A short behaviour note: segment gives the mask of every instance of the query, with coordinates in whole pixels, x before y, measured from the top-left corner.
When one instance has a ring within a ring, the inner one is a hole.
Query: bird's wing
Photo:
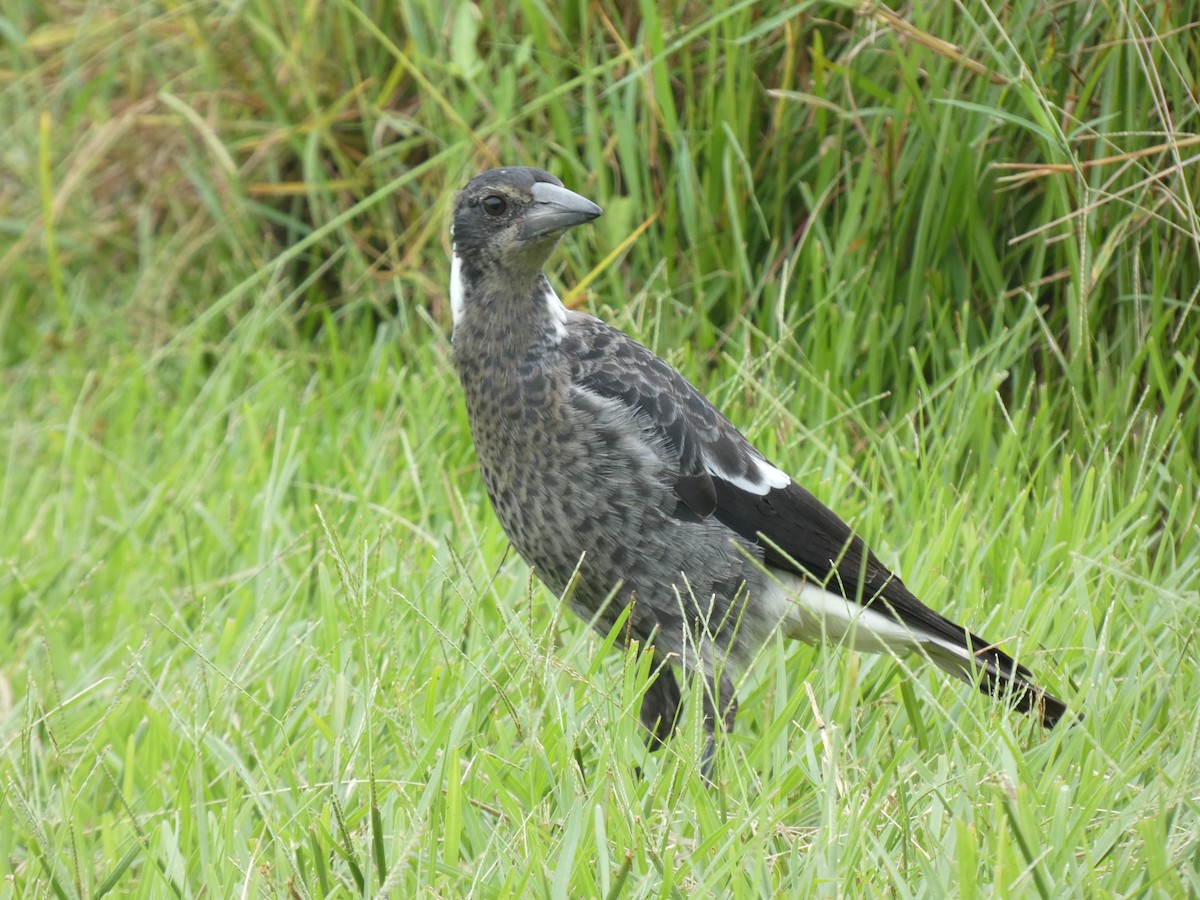
[[[678,517],[712,517],[761,547],[765,564],[799,575],[841,596],[885,614],[912,629],[964,645],[968,639],[976,649],[987,645],[920,602],[842,519],[770,462],[681,374],[642,345],[598,319],[573,315],[562,347],[572,364],[573,382],[582,389],[622,401],[652,422],[679,459],[675,488]]]
[[[990,695],[1005,692],[1018,710],[1037,713],[1048,728],[1066,714],[1065,705],[1036,686],[1031,672],[998,648],[926,606],[873,553],[852,529],[814,496],[765,459],[733,425],[675,369],[623,333],[591,317],[572,314],[561,347],[570,361],[573,381],[577,388],[621,401],[654,426],[663,445],[677,457],[675,517],[685,520],[714,518],[761,548],[766,566],[791,573],[901,624],[923,645],[934,663],[969,682],[979,678],[979,688]]]

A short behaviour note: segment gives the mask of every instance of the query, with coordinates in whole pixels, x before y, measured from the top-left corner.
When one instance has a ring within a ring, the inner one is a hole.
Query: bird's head
[[[463,266],[504,275],[516,279],[536,277],[561,235],[570,228],[597,218],[603,212],[596,204],[565,188],[560,180],[545,171],[523,167],[504,167],[485,172],[472,179],[458,194],[455,201],[452,230],[456,256]]]

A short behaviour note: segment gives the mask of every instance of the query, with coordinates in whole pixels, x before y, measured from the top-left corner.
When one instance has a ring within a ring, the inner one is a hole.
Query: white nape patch
[[[565,335],[568,310],[548,282],[545,285],[545,299],[555,331],[556,337],[560,339]]]
[[[784,472],[762,459],[753,460],[749,474],[742,476],[736,476],[726,471],[713,459],[705,455],[704,460],[705,468],[712,474],[742,490],[762,497],[773,489],[782,489],[791,484],[791,478]]]
[[[890,617],[789,573],[779,572],[767,584],[760,598],[763,608],[773,621],[778,621],[785,636],[812,644],[820,643],[824,638],[862,652],[907,652],[923,647],[941,667],[952,671],[960,667],[968,673],[973,667],[965,647],[957,646],[944,638],[898,623]]]
[[[465,286],[463,282],[461,260],[457,254],[456,249],[452,247],[452,262],[450,278],[450,298],[453,324],[459,323],[463,316],[465,304]]]

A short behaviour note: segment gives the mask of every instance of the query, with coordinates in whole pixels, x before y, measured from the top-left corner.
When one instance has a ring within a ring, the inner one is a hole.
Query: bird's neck
[[[456,358],[485,357],[499,370],[516,368],[532,351],[548,348],[558,342],[565,326],[567,311],[542,272],[537,272],[524,277],[474,279],[460,270],[452,276],[457,280],[451,291],[454,322],[453,340]]]
[[[552,420],[557,403],[561,402],[562,358],[558,348],[566,329],[567,311],[542,274],[524,284],[506,279],[488,279],[488,290],[468,286],[453,331],[453,360],[464,394],[481,463],[489,472],[497,462],[496,454],[525,454],[530,423]]]

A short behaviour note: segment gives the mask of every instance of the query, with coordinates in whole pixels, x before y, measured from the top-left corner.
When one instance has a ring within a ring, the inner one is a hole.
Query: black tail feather
[[[1007,703],[1020,712],[1038,717],[1045,728],[1053,728],[1068,712],[1065,704],[1036,684],[1032,672],[1001,651],[968,634],[972,642],[972,653],[969,657],[965,652],[961,655],[952,652],[940,644],[926,645],[930,658],[944,670],[969,683],[977,683],[981,692]]]

